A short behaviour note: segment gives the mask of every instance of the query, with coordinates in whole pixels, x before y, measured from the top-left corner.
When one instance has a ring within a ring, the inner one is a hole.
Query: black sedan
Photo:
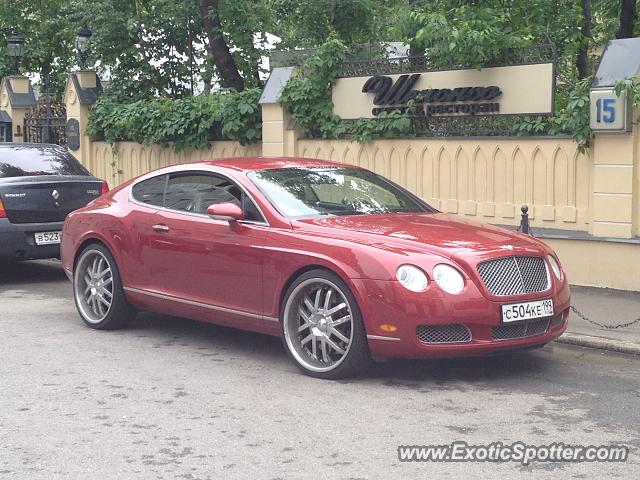
[[[65,149],[57,145],[41,144],[22,144],[0,143],[0,260],[18,260],[59,257],[60,234],[66,216],[72,211],[84,206],[108,190],[107,183],[91,175],[87,169],[72,155]]]

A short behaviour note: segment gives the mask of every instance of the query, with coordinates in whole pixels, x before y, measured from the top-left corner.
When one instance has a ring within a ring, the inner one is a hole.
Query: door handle
[[[167,232],[171,229],[166,225],[162,224],[155,224],[157,225],[153,225],[152,228],[155,232]]]

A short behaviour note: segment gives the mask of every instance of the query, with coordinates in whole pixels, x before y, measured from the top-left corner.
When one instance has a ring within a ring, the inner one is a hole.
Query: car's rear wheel
[[[282,315],[283,338],[286,349],[296,364],[304,373],[318,378],[335,379],[356,375],[364,370],[371,362],[363,321],[357,302],[347,286],[336,274],[323,270],[313,270],[303,274],[293,282],[285,294]]]
[[[84,249],[79,256],[75,266],[73,279],[74,295],[77,308],[85,324],[92,328],[105,330],[120,328],[131,322],[135,315],[135,311],[128,303],[125,297],[118,268],[113,257],[107,248],[100,244],[91,244]]]

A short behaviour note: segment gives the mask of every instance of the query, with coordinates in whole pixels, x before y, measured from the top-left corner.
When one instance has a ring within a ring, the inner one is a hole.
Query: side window
[[[218,175],[195,172],[188,173],[178,173],[170,175],[168,180],[164,206],[169,209],[201,214],[206,214],[208,207],[214,204],[228,202],[234,203],[242,208],[244,220],[263,222],[264,220],[258,209],[244,193],[240,187],[226,178]]]
[[[155,206],[163,207],[166,181],[166,175],[163,175],[155,177],[140,182],[133,186],[132,191],[132,197],[139,202]]]
[[[233,188],[237,188],[227,180],[219,176],[195,173],[179,173],[170,175],[167,186],[165,201],[165,208],[193,213],[206,214],[208,207],[213,204],[224,202],[233,202],[240,205],[240,198],[234,195]]]

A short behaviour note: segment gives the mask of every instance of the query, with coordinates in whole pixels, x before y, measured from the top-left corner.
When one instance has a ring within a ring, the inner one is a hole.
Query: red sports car
[[[416,196],[380,176],[362,168],[316,160],[284,158],[240,158],[167,167],[129,181],[68,216],[63,229],[61,254],[65,270],[72,281],[77,308],[85,324],[96,329],[113,329],[127,324],[139,308],[280,336],[289,355],[303,372],[316,377],[338,378],[358,373],[376,357],[424,358],[479,355],[543,345],[565,331],[570,303],[569,285],[555,253],[538,239],[439,212]]]

